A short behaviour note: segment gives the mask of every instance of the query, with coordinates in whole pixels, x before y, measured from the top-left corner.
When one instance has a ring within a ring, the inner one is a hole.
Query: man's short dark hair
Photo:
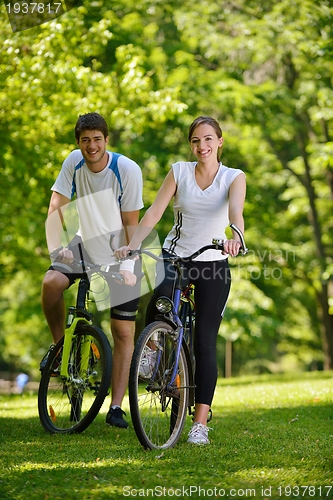
[[[105,139],[108,135],[108,127],[106,122],[102,116],[94,112],[80,115],[77,121],[75,128],[75,137],[78,142],[83,131],[88,130],[97,130],[102,132]]]

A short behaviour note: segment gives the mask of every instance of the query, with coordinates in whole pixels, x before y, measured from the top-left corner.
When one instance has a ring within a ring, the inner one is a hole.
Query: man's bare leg
[[[135,321],[111,319],[111,330],[114,340],[113,359],[112,376],[111,385],[112,393],[111,406],[116,405],[121,407],[122,401],[128,385],[129,372],[134,346]]]
[[[111,329],[114,341],[113,358],[112,370],[111,389],[112,393],[110,409],[105,420],[109,425],[127,429],[128,424],[123,417],[124,413],[121,407],[122,403],[128,384],[130,365],[133,353],[134,343],[135,321],[111,319]]]
[[[58,271],[49,270],[45,275],[42,285],[42,293],[41,298],[42,308],[52,335],[53,341],[56,344],[64,335],[66,313],[63,295],[64,290],[68,288],[69,284],[69,281],[67,277]]]

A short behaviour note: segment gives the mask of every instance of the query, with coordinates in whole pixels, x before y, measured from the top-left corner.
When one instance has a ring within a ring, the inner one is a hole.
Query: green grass
[[[181,440],[175,448],[163,452],[142,450],[138,442],[132,426],[126,431],[105,426],[106,402],[97,418],[85,432],[79,435],[47,435],[39,423],[36,394],[0,396],[0,433],[1,445],[0,500],[31,500],[139,498],[199,498],[312,499],[333,498],[333,372],[315,372],[295,375],[246,377],[230,379],[219,379],[213,406],[213,416],[210,446],[200,447],[187,444],[186,439],[191,422],[189,416]]]

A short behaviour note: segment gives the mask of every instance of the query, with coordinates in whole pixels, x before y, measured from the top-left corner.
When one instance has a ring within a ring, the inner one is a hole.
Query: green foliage
[[[257,357],[262,364],[283,370],[286,365],[303,368],[322,361],[325,352],[326,366],[333,366],[332,274],[333,214],[332,8],[328,0],[317,3],[313,0],[259,2],[239,0],[235,3],[204,1],[194,6],[190,1],[122,0],[89,2],[85,0],[60,18],[36,28],[13,34],[4,16],[0,22],[0,130],[4,139],[0,144],[1,183],[0,230],[1,244],[0,275],[7,283],[1,290],[0,316],[2,357],[17,367],[33,368],[37,352],[49,343],[49,335],[39,307],[39,288],[47,263],[44,227],[51,186],[65,157],[75,146],[73,128],[79,114],[95,110],[105,116],[110,126],[110,146],[138,162],[143,169],[145,206],[150,206],[172,162],[190,157],[186,136],[188,124],[199,114],[210,114],[221,121],[225,138],[223,160],[226,165],[243,169],[247,175],[248,192],[245,212],[247,244],[251,250],[249,257],[231,265],[244,269],[243,275],[236,276],[221,335],[237,339],[234,348],[234,367],[236,372],[249,369]],[[157,227],[162,241],[172,222],[171,208]],[[14,359],[11,350],[11,337],[17,348]],[[295,358],[291,365],[285,362],[291,355]]]

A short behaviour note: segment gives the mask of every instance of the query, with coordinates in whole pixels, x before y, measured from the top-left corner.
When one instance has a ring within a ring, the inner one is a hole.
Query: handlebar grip
[[[117,272],[114,272],[110,273],[111,277],[122,283],[126,282],[123,276],[123,275]],[[137,282],[141,281],[144,277],[146,275],[142,272],[138,277],[137,275]]]
[[[110,272],[111,277],[116,280],[121,282],[122,284],[123,282],[124,284],[125,280],[122,274],[121,274],[117,272]]]
[[[113,243],[113,238],[114,240],[115,235],[113,232],[111,235],[110,233],[109,245],[112,251],[114,252],[116,249]]]
[[[117,259],[119,263],[120,262],[125,261],[133,258],[139,255],[141,255],[141,250],[129,250],[127,253],[126,257],[124,257]]]
[[[246,246],[243,234],[242,232],[235,224],[231,223],[230,226],[230,228],[236,232],[240,238],[241,245],[242,249],[241,248],[240,252],[242,255],[246,255],[248,253],[248,249]]]
[[[140,254],[140,250],[129,250],[127,254],[127,258],[126,256],[125,260],[129,258],[130,257],[134,257]]]

